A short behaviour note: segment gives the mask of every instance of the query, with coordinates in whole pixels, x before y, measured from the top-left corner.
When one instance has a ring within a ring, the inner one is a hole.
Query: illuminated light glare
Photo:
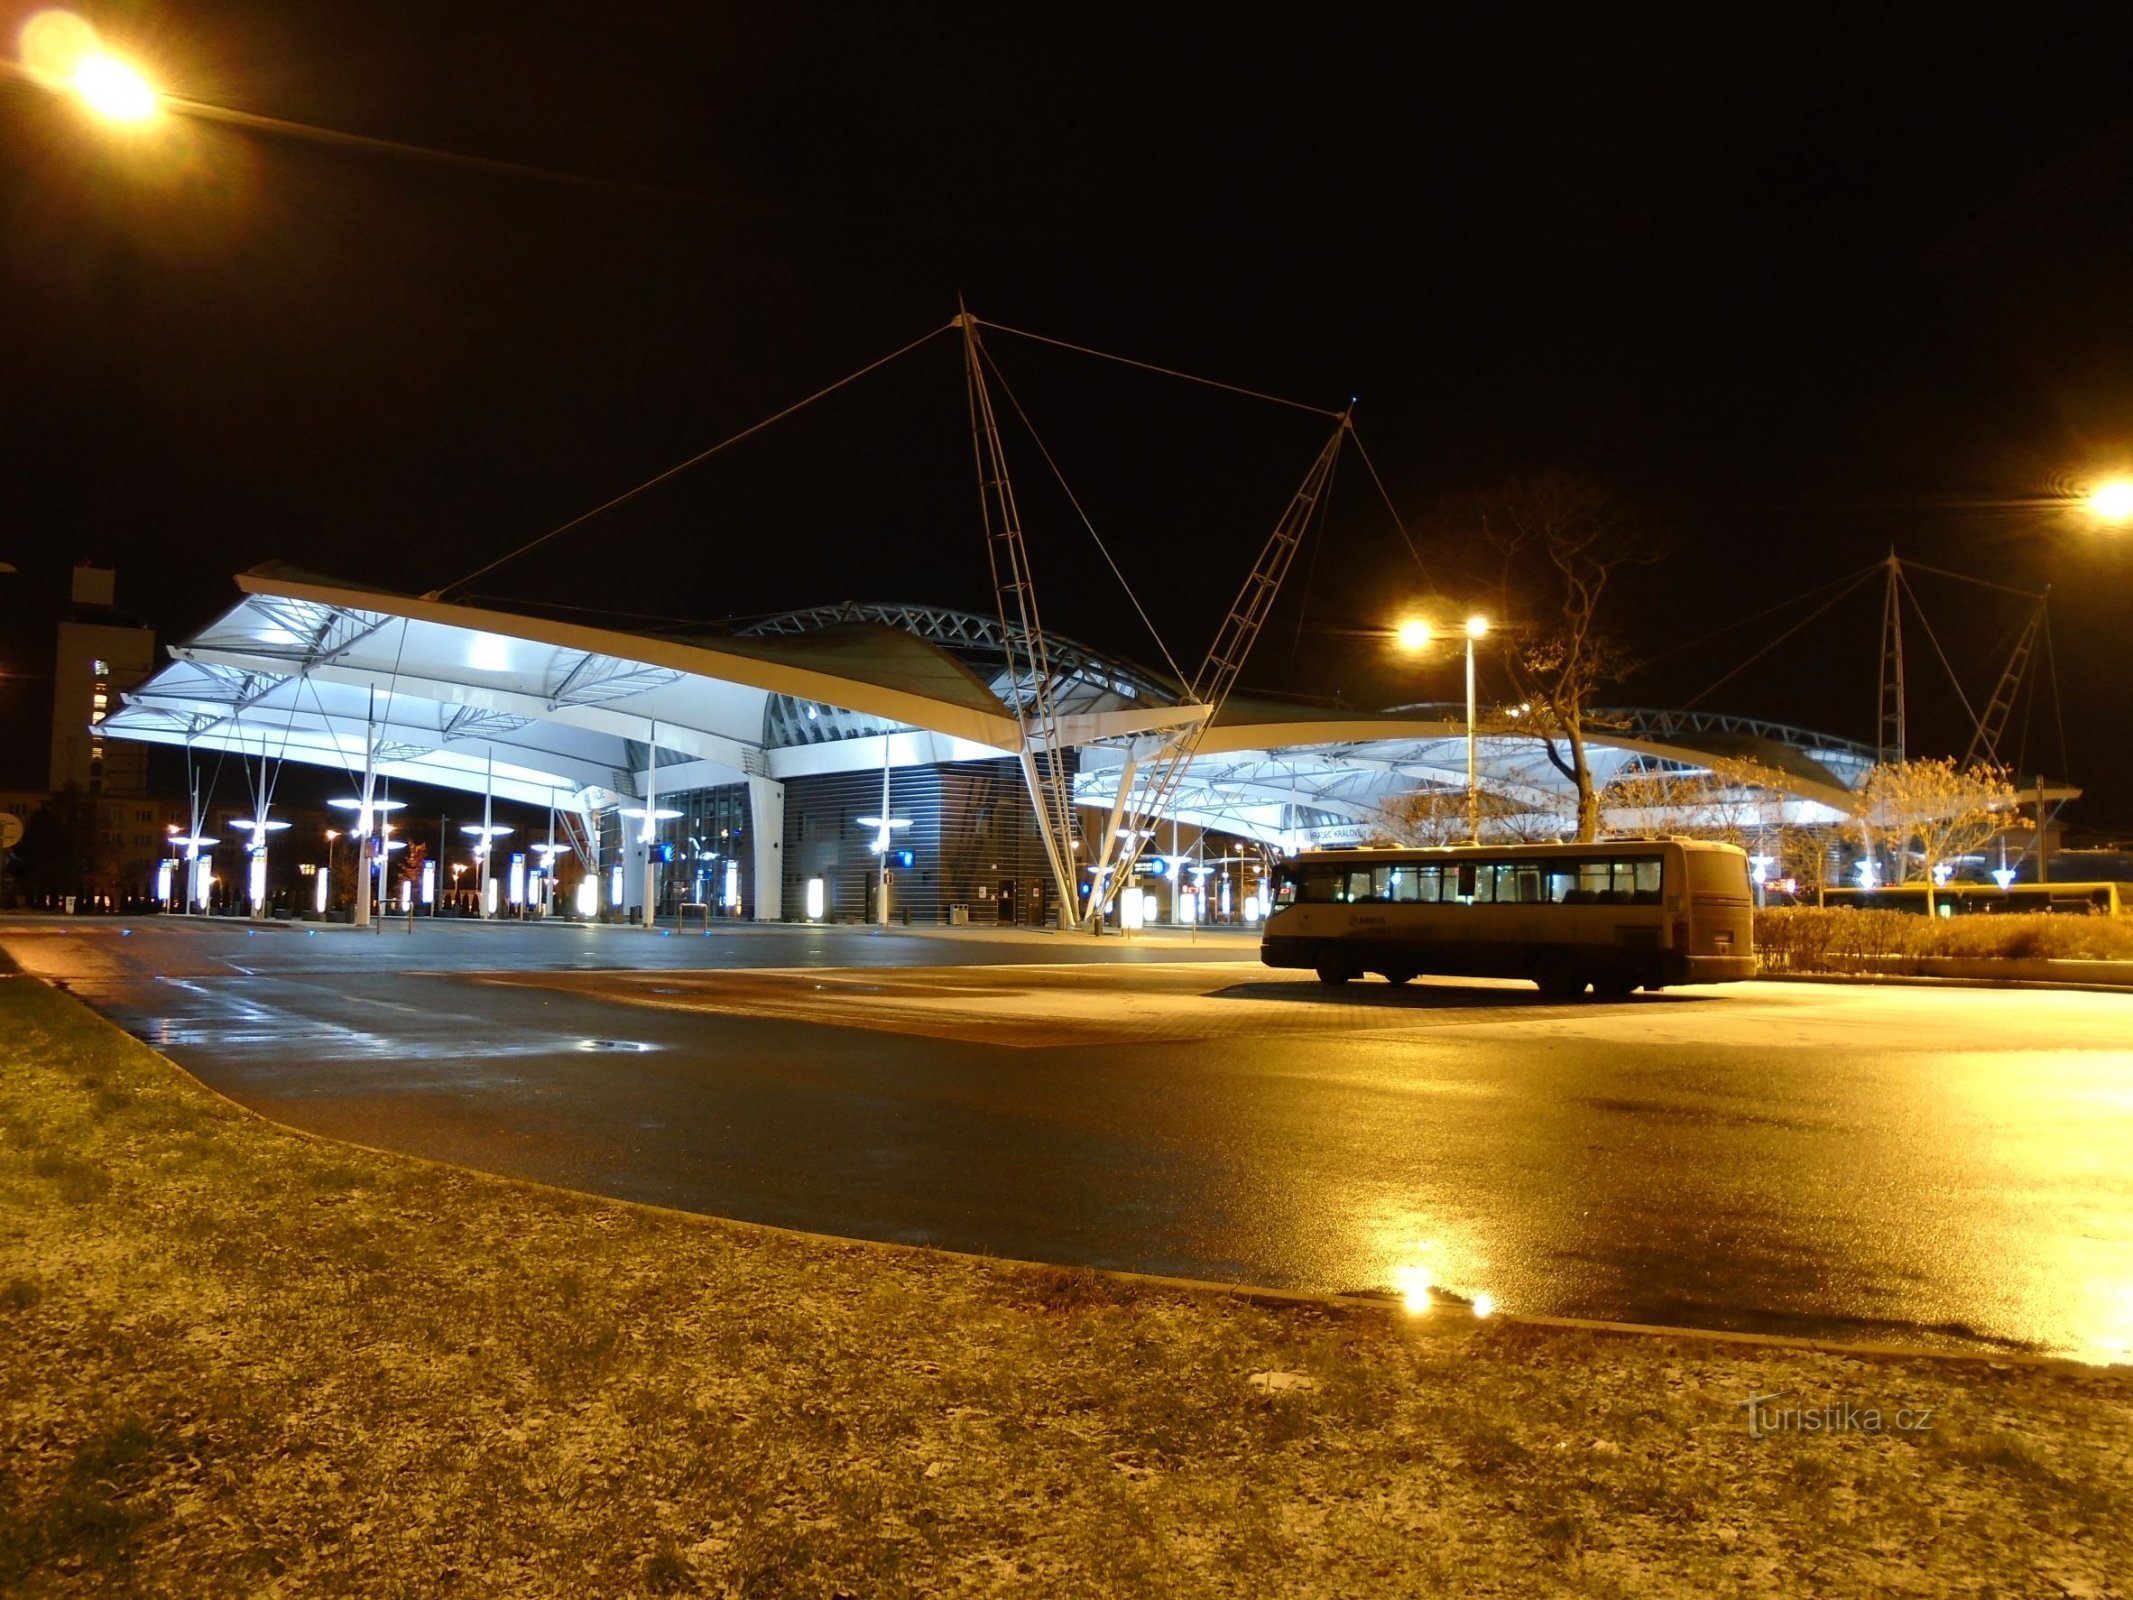
[[[433,859],[426,859],[423,864],[421,875],[421,901],[426,906],[433,905],[436,897],[437,877],[437,862]]]
[[[2013,881],[2016,875],[2015,869],[2006,867],[2000,867],[1992,870],[1990,875],[1998,886],[2005,892]]]
[[[576,890],[576,908],[579,915],[588,918],[595,916],[598,910],[598,888],[596,878],[589,875],[579,881]]]
[[[485,882],[483,889],[483,915],[493,916],[498,908],[499,882],[492,877]]]
[[[140,123],[155,116],[160,106],[160,97],[138,68],[119,58],[99,52],[82,59],[72,77],[72,87],[97,116],[115,123]]]
[[[330,883],[330,871],[321,870],[314,875],[314,911],[323,917],[327,908]]]
[[[1486,617],[1477,614],[1467,617],[1464,626],[1465,635],[1475,641],[1488,635],[1490,624]]]
[[[102,49],[96,31],[87,20],[71,12],[53,9],[37,12],[28,19],[18,37],[19,58],[26,71],[44,87],[59,89],[71,87],[82,64]]]
[[[1420,651],[1431,643],[1434,631],[1427,620],[1412,618],[1399,622],[1396,633],[1397,643],[1402,650],[1410,652]]]
[[[1472,1303],[1473,1315],[1478,1319],[1487,1319],[1497,1310],[1494,1296],[1486,1292],[1478,1292],[1474,1297]]]
[[[2115,477],[2094,485],[2085,496],[2084,504],[2089,513],[2098,520],[2118,527],[2133,521],[2133,478]]]
[[[1399,1293],[1405,1308],[1410,1314],[1422,1315],[1430,1313],[1434,1303],[1431,1293],[1432,1277],[1429,1267],[1420,1263],[1398,1266],[1393,1273],[1394,1286]]]
[[[825,882],[822,878],[811,878],[806,880],[805,893],[805,915],[809,921],[820,921],[824,916],[826,907]]]

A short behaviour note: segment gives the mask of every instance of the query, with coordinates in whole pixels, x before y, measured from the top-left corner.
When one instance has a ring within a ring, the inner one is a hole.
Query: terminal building
[[[625,631],[360,587],[275,564],[240,575],[241,601],[130,690],[100,726],[106,736],[341,769],[358,788],[365,772],[553,810],[562,847],[555,910],[637,915],[649,890],[655,914],[871,921],[886,849],[894,913],[920,921],[1053,925],[1061,908],[1021,766],[1020,698],[997,619],[919,605],[839,604],[688,632]],[[1189,890],[1190,919],[1244,920],[1276,853],[1383,838],[1389,809],[1418,790],[1460,791],[1466,782],[1467,732],[1460,712],[1431,706],[1375,713],[1300,707],[1234,694],[1205,731],[1147,851]],[[1588,752],[1599,785],[1638,771],[1692,772],[1737,759],[1775,775],[1787,821],[1839,820],[1874,754],[1868,747],[1775,724],[1701,714],[1612,711],[1596,717]],[[1135,664],[1047,634],[1055,710],[1076,809],[1076,857],[1093,864],[1132,752],[1180,725],[1181,687]],[[1568,825],[1575,798],[1537,737],[1487,730],[1477,741],[1485,786],[1524,819],[1525,836]]]

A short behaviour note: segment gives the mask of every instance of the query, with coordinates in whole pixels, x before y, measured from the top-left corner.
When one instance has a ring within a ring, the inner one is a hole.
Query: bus
[[[1374,973],[1401,985],[1422,974],[1529,979],[1549,998],[1623,998],[1636,989],[1740,980],[1754,976],[1753,905],[1746,854],[1730,844],[1648,837],[1585,844],[1487,845],[1418,849],[1361,848],[1300,853],[1282,865],[1260,952],[1267,966],[1312,969],[1325,984],[1336,985]]]
[[[1991,884],[1953,882],[1933,887],[1934,914],[1942,917],[2008,913],[2064,913],[2113,916],[2133,915],[2133,884],[2104,881],[2011,884],[2006,890]],[[1926,910],[1926,884],[1905,882],[1866,889],[1855,887],[1831,887],[1822,891],[1822,903],[1831,906],[1897,910],[1923,915]],[[1814,904],[1812,897],[1801,895],[1799,904]]]

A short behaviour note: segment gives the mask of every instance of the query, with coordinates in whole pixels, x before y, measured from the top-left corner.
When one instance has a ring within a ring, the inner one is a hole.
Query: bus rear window
[[[1751,896],[1744,857],[1729,851],[1709,849],[1686,851],[1688,886],[1692,894],[1715,895],[1747,901]]]

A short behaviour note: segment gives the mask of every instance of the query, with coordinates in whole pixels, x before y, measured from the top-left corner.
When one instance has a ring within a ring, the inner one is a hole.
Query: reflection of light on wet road
[[[390,942],[144,929],[135,937],[7,939],[22,965],[61,980],[224,1091],[302,1126],[552,1181],[754,1220],[1026,1257],[1406,1299],[1436,1318],[1521,1313],[2057,1351],[2097,1361],[2133,1359],[2133,996],[1763,985],[1621,1006],[1564,1007],[1479,987],[1362,985],[1330,999],[1305,979],[1198,962],[1068,971],[1048,944],[1014,967],[938,967],[940,946],[807,934],[700,946],[764,964],[727,973],[671,966],[687,941],[554,934]],[[573,963],[585,948],[662,971],[510,977]],[[807,967],[814,950],[858,966]]]
[[[180,1054],[197,1051],[225,1059],[251,1054],[276,1059],[292,1056],[309,1062],[386,1060],[433,1063],[542,1054],[564,1047],[554,1035],[486,1025],[476,1030],[460,1026],[467,1018],[374,998],[358,1004],[363,1026],[335,1021],[320,1014],[322,1007],[293,1004],[292,987],[307,1000],[315,991],[270,979],[198,980],[164,977],[157,984],[186,994],[191,1004],[164,1009],[142,1019],[137,1035],[156,1049]],[[413,1020],[388,1029],[387,1011]],[[646,1046],[610,1043],[607,1048],[638,1050]]]
[[[1391,1277],[1405,1307],[1410,1313],[1425,1314],[1431,1310],[1433,1303],[1431,1295],[1433,1284],[1431,1269],[1426,1262],[1417,1261],[1400,1264],[1392,1270]]]
[[[2133,1283],[2091,1282],[2085,1286],[2089,1305],[2086,1313],[2077,1313],[2076,1329],[2084,1342],[2076,1352],[2078,1358],[2102,1364],[2121,1363],[2133,1360]]]

